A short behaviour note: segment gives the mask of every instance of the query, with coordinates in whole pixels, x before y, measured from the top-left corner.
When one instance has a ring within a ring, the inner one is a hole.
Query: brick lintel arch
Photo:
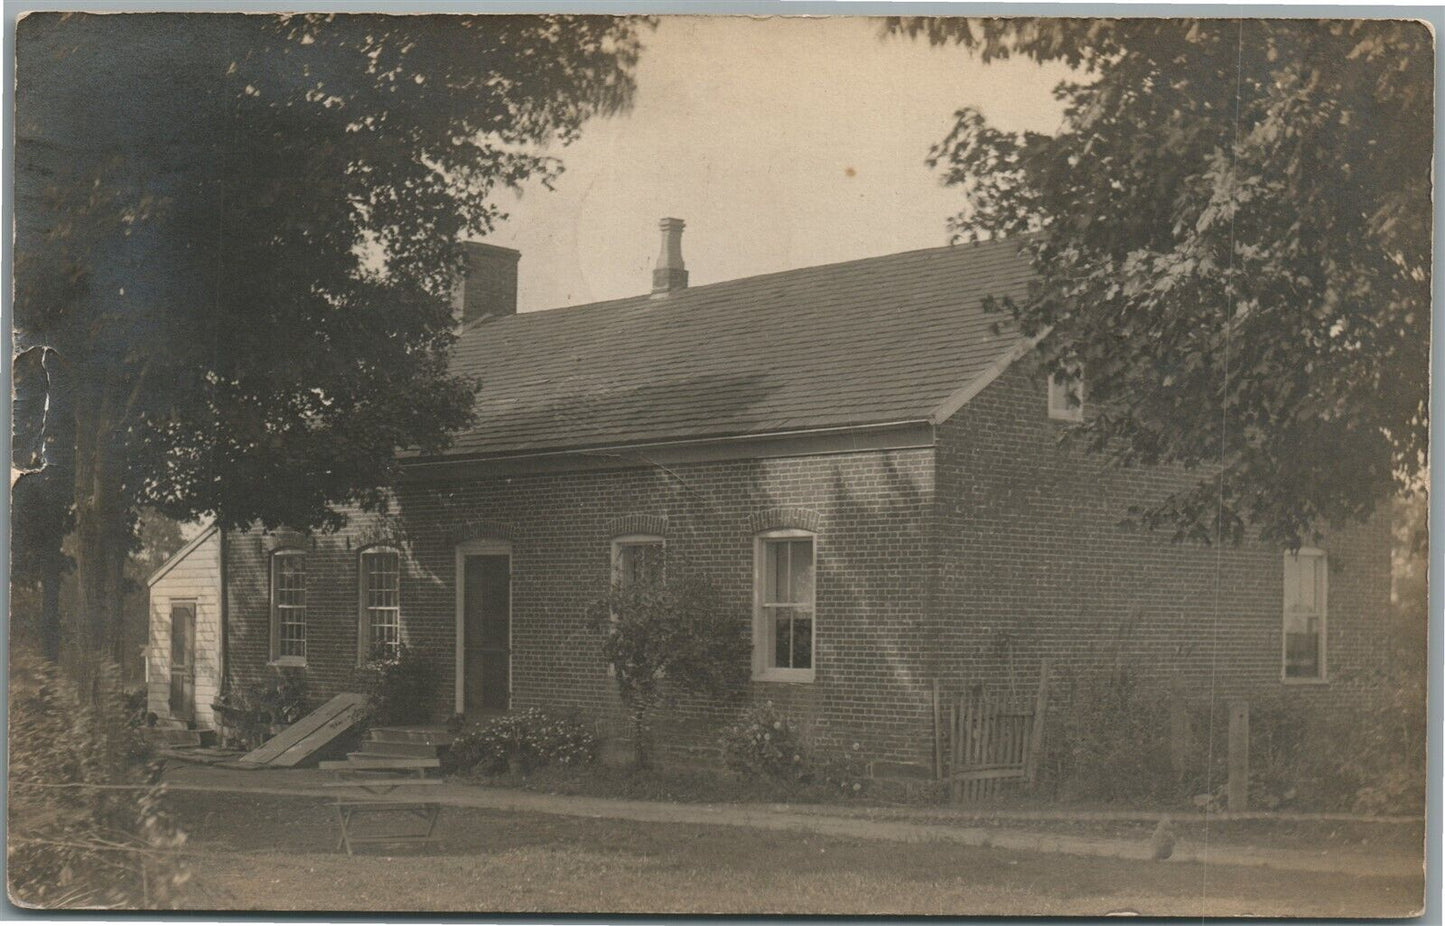
[[[377,547],[391,548],[400,551],[406,550],[411,544],[411,535],[395,525],[388,524],[380,526],[368,526],[359,531],[355,539],[355,548],[358,552]],[[352,549],[352,542],[348,540],[348,550]]]
[[[665,515],[649,514],[629,514],[611,519],[606,525],[607,537],[621,537],[631,535],[667,536],[668,520]]]
[[[459,523],[453,526],[445,533],[449,544],[455,545],[470,541],[483,540],[499,540],[510,541],[514,538],[512,524],[500,521],[477,520]]]
[[[281,550],[308,550],[311,546],[309,533],[288,528],[278,528],[271,531],[265,532],[260,535],[260,545],[263,552],[268,554]]]
[[[748,526],[751,533],[759,533],[770,530],[787,529],[796,529],[809,531],[815,533],[819,532],[822,519],[820,513],[814,510],[800,507],[773,507],[753,512],[748,519]]]

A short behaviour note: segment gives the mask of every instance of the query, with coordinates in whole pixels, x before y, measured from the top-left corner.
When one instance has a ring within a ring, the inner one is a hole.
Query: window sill
[[[1325,685],[1329,683],[1328,677],[1281,677],[1281,683],[1288,686],[1314,686]]]
[[[753,680],[761,682],[794,683],[812,683],[815,679],[815,670],[809,669],[805,670],[799,669],[770,669],[754,671]]]
[[[268,662],[268,666],[275,667],[306,667],[306,657],[288,656],[274,658]]]

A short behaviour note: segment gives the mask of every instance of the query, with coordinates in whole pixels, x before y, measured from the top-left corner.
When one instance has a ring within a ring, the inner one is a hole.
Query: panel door
[[[171,677],[169,706],[173,717],[189,722],[193,721],[195,716],[195,638],[196,606],[195,602],[172,602],[171,607]]]
[[[505,554],[465,555],[463,571],[464,616],[463,633],[464,659],[464,710],[468,713],[506,710],[510,703],[511,611],[510,600],[510,556]]]

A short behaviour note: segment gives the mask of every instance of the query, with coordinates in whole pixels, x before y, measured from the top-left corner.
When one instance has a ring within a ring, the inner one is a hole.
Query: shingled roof
[[[999,241],[915,251],[764,275],[650,295],[485,320],[465,329],[455,349],[453,369],[481,378],[476,424],[459,436],[448,456],[488,456],[922,421],[948,397],[982,375],[1020,340],[1003,315],[983,312],[984,297],[1023,296],[1031,273],[1015,242]]]

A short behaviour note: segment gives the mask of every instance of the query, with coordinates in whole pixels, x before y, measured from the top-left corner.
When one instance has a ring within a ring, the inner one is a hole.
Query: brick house
[[[433,656],[443,678],[436,716],[537,705],[621,728],[615,688],[583,613],[608,582],[659,560],[711,575],[752,619],[754,656],[748,699],[769,699],[803,720],[824,745],[864,744],[869,758],[895,766],[928,763],[932,686],[1032,684],[1041,657],[1070,672],[1124,660],[1144,678],[1226,695],[1274,696],[1321,708],[1363,694],[1384,647],[1375,625],[1389,604],[1389,530],[1383,519],[1337,533],[1296,555],[1254,541],[1224,549],[1177,544],[1120,525],[1128,509],[1198,478],[1173,468],[1117,470],[1059,439],[1088,408],[1036,371],[1026,342],[983,309],[984,297],[1023,296],[1031,273],[1009,241],[917,251],[689,288],[680,250],[681,220],[663,220],[663,246],[650,295],[542,312],[516,314],[517,251],[475,244],[456,305],[465,322],[453,363],[482,380],[476,424],[441,458],[410,457],[385,515],[357,515],[337,534],[230,532],[216,538],[216,653],[192,660],[223,666],[228,685],[262,683],[292,665],[318,699],[343,690],[371,642],[400,640]],[[170,711],[171,598],[160,581],[152,589],[151,708]],[[733,708],[689,702],[666,739],[675,749],[708,748]]]

